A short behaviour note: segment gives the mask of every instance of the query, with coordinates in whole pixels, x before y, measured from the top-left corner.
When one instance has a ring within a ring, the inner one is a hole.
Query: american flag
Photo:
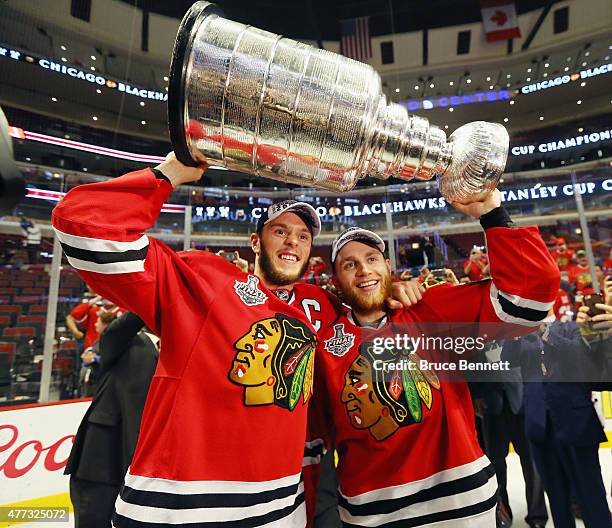
[[[342,32],[341,43],[341,52],[344,56],[361,61],[366,61],[372,57],[372,49],[369,28],[369,17],[359,17],[355,18],[341,20],[341,28]]]

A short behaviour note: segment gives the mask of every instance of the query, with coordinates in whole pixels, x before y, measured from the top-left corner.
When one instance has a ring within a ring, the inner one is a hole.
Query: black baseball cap
[[[261,233],[265,224],[286,212],[291,212],[299,216],[308,227],[312,234],[313,238],[319,235],[321,231],[321,221],[315,209],[310,204],[293,200],[287,200],[270,205],[260,217],[257,223],[257,233]]]

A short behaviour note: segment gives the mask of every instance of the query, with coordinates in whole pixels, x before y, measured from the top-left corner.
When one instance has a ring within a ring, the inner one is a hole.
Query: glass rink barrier
[[[105,176],[22,163],[28,186],[28,196],[11,215],[0,218],[0,490],[0,526],[9,526],[4,506],[43,503],[54,507],[44,514],[72,523],[67,477],[63,473],[75,434],[97,387],[96,342],[100,331],[125,309],[89,288],[68,261],[51,226],[51,212],[65,193],[77,186],[110,180]],[[252,271],[254,260],[249,238],[264,210],[273,203],[290,198],[313,204],[322,220],[322,233],[314,242],[312,254],[319,262],[303,278],[333,290],[330,285],[329,246],[336,236],[347,227],[360,226],[377,231],[387,243],[391,265],[397,279],[417,277],[427,268],[436,282],[450,269],[459,280],[475,245],[486,254],[486,241],[479,223],[454,209],[440,194],[434,182],[377,186],[372,182],[343,194],[303,188],[282,189],[232,188],[229,174],[227,187],[181,186],[170,195],[146,236],[160,240],[175,251],[192,250],[220,252],[225,258]],[[587,250],[589,273],[599,282],[612,258],[612,166],[584,166],[577,170],[545,170],[504,175],[500,188],[505,205],[517,225],[537,225],[552,252],[557,250],[562,237],[570,251]],[[612,429],[612,403],[609,392],[595,392],[596,408],[608,434]],[[510,481],[521,479],[517,460],[508,461]],[[575,316],[575,306],[569,304],[565,313],[570,319]],[[609,471],[609,457],[603,459],[604,471]]]

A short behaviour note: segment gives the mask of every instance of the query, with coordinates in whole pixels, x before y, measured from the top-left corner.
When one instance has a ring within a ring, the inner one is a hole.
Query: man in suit
[[[576,528],[571,504],[573,496],[581,509],[585,528],[610,528],[611,520],[598,455],[599,443],[607,440],[591,400],[591,388],[581,370],[589,361],[588,350],[576,323],[555,321],[550,325],[542,325],[539,332],[507,343],[502,352],[502,360],[510,361],[511,366],[521,366],[524,382],[525,428],[536,467],[541,476],[549,500],[555,528]]]
[[[132,313],[127,313],[112,323],[101,336],[99,342],[99,379],[92,403],[80,424],[65,472],[70,475],[70,493],[75,512],[75,528],[110,527],[114,505],[126,472],[135,451],[143,410],[149,386],[157,365],[158,351],[153,341],[155,337],[139,332],[143,326],[142,320]]]
[[[504,516],[498,511],[498,526],[509,526],[513,517],[507,490],[507,471],[506,458],[508,457],[510,441],[519,457],[525,483],[527,514],[525,521],[531,528],[544,528],[548,518],[541,479],[535,470],[528,442],[525,433],[523,405],[523,386],[520,369],[513,368],[506,372],[500,372],[499,381],[474,383],[470,385],[476,414],[481,420],[483,449],[491,461],[495,469],[498,481],[499,507],[509,518],[509,522],[501,522],[499,518]],[[494,343],[490,350],[498,359],[503,344]]]

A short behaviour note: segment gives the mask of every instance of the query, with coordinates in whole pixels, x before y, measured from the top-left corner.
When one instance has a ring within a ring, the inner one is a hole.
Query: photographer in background
[[[604,390],[612,390],[612,275],[609,275],[604,282],[603,294],[593,294],[585,296],[585,304],[579,308],[576,321],[580,327],[582,336],[590,348],[590,355],[598,365],[599,379],[595,381],[592,388],[597,391]]]
[[[249,272],[249,264],[247,260],[241,258],[238,251],[229,251],[219,250],[216,254],[224,258],[238,267],[241,271],[245,272]]]

